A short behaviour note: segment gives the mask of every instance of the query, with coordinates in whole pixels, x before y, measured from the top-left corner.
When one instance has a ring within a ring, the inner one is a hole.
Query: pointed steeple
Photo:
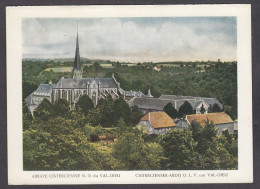
[[[81,68],[80,58],[79,49],[78,34],[78,33],[77,31],[76,45],[75,59],[74,62],[74,71],[75,69],[80,70]]]
[[[74,79],[78,79],[82,78],[81,68],[80,57],[79,48],[78,33],[78,25],[77,27],[77,31],[76,44],[76,48],[75,57],[73,71],[73,77]]]

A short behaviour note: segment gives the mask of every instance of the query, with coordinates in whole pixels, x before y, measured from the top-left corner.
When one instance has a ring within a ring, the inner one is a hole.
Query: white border
[[[253,182],[253,163],[252,156],[253,152],[252,145],[252,86],[251,63],[251,5],[171,5],[149,6],[134,6],[59,6],[37,7],[6,7],[7,19],[6,18],[7,37],[7,110],[8,132],[8,183],[12,185],[35,184],[33,185],[48,184],[129,184],[133,183],[140,184],[156,184],[179,183],[249,183]],[[237,16],[237,31],[238,39],[237,46],[238,74],[238,104],[239,130],[238,134],[239,156],[239,169],[230,171],[150,171],[55,171],[23,171],[22,154],[22,81],[21,64],[22,56],[21,19],[25,17],[152,17],[168,17],[173,16],[183,17],[194,16]],[[152,177],[148,178],[140,177],[136,175],[145,173],[181,174],[182,178],[176,177]],[[91,177],[81,178],[49,178],[54,174],[68,174],[72,174],[76,173],[90,175]],[[228,177],[184,177],[185,173],[187,175],[194,173],[199,174],[224,173],[228,173]],[[93,175],[102,173],[119,173],[121,178],[94,178]],[[47,174],[48,178],[36,179],[31,178],[33,174]]]

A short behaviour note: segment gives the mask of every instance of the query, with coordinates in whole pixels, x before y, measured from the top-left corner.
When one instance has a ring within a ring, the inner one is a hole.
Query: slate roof
[[[176,125],[170,116],[164,112],[162,111],[158,112],[150,112],[145,115],[141,120],[142,121],[149,121],[150,123],[153,127],[154,128],[158,128],[171,127],[175,127]]]
[[[117,86],[115,82],[112,78],[83,78],[81,79],[61,78],[58,82],[55,88],[86,88],[86,86],[88,82],[90,83],[95,80],[97,84],[99,81],[100,83],[100,87],[103,88],[117,88]]]
[[[129,90],[131,91],[124,91],[125,96],[136,97],[144,97],[145,96],[142,92],[138,91],[140,92]]]
[[[183,100],[183,103],[186,99],[186,101],[190,102],[194,109],[195,106],[196,108],[196,104],[194,104],[194,101],[199,102],[199,101],[201,102],[202,100],[209,105],[212,105],[213,106],[216,102],[222,110],[223,106],[216,98],[202,97],[185,96],[169,95],[162,95],[158,98],[161,99],[167,100],[165,99],[172,100]],[[198,102],[197,106],[199,104]]]
[[[31,105],[36,105],[36,104],[32,97],[32,93],[27,97],[25,99],[26,104],[30,106]]]
[[[50,96],[51,93],[53,88],[55,87],[55,84],[40,84],[38,87],[32,94],[37,95],[46,96]]]
[[[142,109],[146,109],[162,111],[165,105],[166,105],[171,101],[167,100],[164,100],[156,98],[137,98],[133,99],[130,103],[130,106],[134,106],[134,105],[138,106],[138,108]]]
[[[197,114],[187,115],[187,119],[189,123],[192,123],[193,120],[195,120],[201,124],[204,124],[204,120],[205,122],[208,118],[210,120],[208,121],[213,121],[215,125],[216,124],[233,123],[234,121],[230,118],[229,114],[228,116],[225,112],[219,112],[217,113],[200,114]]]

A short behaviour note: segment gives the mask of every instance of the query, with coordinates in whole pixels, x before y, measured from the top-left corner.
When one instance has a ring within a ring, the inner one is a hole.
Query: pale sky
[[[237,24],[235,17],[174,17],[170,18],[156,17],[148,17],[144,18],[80,18],[76,19],[68,18],[24,18],[22,22],[23,58],[73,58],[75,54],[76,36],[78,23],[79,44],[80,50],[80,56],[91,59],[100,59],[131,62],[140,62],[177,61],[179,60],[184,61],[189,60],[194,61],[198,60],[203,61],[220,59],[224,61],[233,61],[237,60]]]

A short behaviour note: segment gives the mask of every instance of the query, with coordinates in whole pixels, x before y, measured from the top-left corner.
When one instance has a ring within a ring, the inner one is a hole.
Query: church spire
[[[73,78],[81,78],[81,67],[80,58],[79,49],[78,34],[78,27],[77,25],[77,30],[76,45],[75,59],[74,61],[73,76]]]

